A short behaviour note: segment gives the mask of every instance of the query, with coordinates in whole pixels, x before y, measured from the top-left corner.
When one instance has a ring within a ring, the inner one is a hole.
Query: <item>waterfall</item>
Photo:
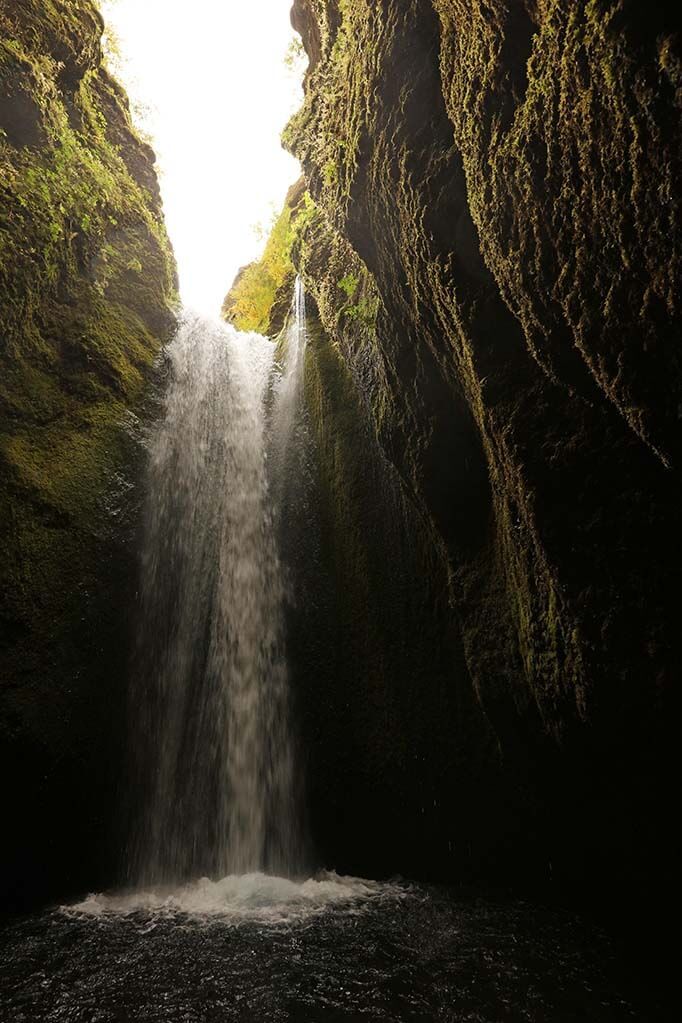
[[[162,420],[150,440],[141,579],[141,611],[135,684],[132,691],[133,751],[141,803],[131,855],[131,876],[137,883],[168,883],[205,874],[214,877],[257,871],[290,874],[300,867],[303,842],[284,635],[285,576],[277,544],[278,507],[285,489],[285,453],[293,440],[302,383],[306,333],[304,289],[298,281],[282,372],[276,367],[274,342],[189,313],[184,316],[168,352],[171,373]]]
[[[300,409],[307,330],[304,288],[300,276],[296,281],[292,313],[286,335],[285,368],[278,387],[275,405],[275,425],[274,434],[287,442],[294,431],[296,417]]]
[[[271,495],[271,507],[278,521],[280,543],[285,539],[280,533],[287,528],[286,519],[303,494],[300,481],[301,463],[306,458],[308,441],[302,412],[305,350],[307,342],[307,331],[304,290],[301,279],[297,276],[291,312],[282,341],[283,370],[273,385],[273,402],[268,449],[269,465],[269,483]]]

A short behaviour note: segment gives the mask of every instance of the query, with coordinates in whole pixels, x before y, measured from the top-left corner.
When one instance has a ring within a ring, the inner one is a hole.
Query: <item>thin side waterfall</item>
[[[290,875],[302,867],[303,838],[284,637],[284,574],[277,545],[277,506],[284,488],[281,457],[268,457],[271,441],[279,454],[292,442],[301,387],[306,334],[304,289],[298,281],[283,373],[274,364],[275,345],[271,340],[187,313],[169,350],[171,375],[162,421],[151,439],[143,548],[137,682],[133,690],[134,758],[142,799],[131,855],[131,880],[141,884],[171,883],[205,875],[215,878],[258,871]]]
[[[291,318],[286,335],[287,348],[285,358],[285,368],[278,387],[275,408],[273,436],[279,436],[284,442],[288,441],[294,430],[295,422],[300,409],[306,342],[307,344],[307,327],[304,289],[301,279],[297,277]]]
[[[304,361],[307,342],[307,329],[304,288],[301,279],[297,277],[291,311],[284,338],[283,371],[275,382],[268,449],[269,461],[268,477],[271,495],[271,506],[281,532],[283,517],[300,494],[301,482],[299,478],[301,460],[306,458],[307,438],[302,414],[303,404]]]

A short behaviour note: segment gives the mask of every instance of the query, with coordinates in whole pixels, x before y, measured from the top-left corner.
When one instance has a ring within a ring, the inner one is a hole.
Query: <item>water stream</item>
[[[172,883],[207,874],[215,878],[261,870],[288,875],[301,869],[304,844],[301,829],[283,627],[284,581],[274,526],[288,481],[277,470],[291,438],[300,387],[306,331],[302,288],[297,285],[294,311],[286,338],[283,370],[275,364],[275,343],[256,334],[239,334],[229,326],[187,313],[169,352],[171,375],[163,420],[151,439],[142,563],[142,604],[135,685],[132,692],[133,754],[138,769],[135,790],[145,793],[131,853],[130,876],[136,883]]]

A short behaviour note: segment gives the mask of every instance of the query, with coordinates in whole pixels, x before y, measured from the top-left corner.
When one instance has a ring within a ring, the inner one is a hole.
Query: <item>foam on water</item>
[[[325,872],[301,882],[256,872],[243,875],[231,875],[214,882],[206,877],[179,887],[154,888],[111,894],[92,894],[75,905],[60,907],[64,914],[93,918],[122,917],[137,915],[171,917],[187,915],[198,920],[221,920],[237,924],[252,921],[267,924],[278,924],[299,922],[332,909],[344,912],[357,912],[370,901],[401,898],[407,890],[397,884],[388,884]]]
[[[680,1015],[660,1010],[655,991],[632,1003],[610,942],[594,925],[561,911],[507,898],[496,899],[429,886],[378,883],[324,874],[299,883],[257,873],[160,890],[146,888],[136,895],[93,896],[75,907],[0,922],[0,1019],[20,1023],[202,1023],[209,1020],[224,1023],[338,1023],[352,1020],[367,1023],[499,1023],[503,1020],[530,1023],[668,1023]]]

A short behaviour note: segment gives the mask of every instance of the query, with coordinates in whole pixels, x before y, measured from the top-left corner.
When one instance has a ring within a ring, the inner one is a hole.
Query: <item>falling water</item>
[[[306,331],[303,289],[298,283],[283,373],[275,366],[273,341],[187,313],[169,350],[171,374],[163,419],[151,441],[143,554],[138,683],[134,690],[135,754],[143,811],[136,829],[131,872],[135,882],[173,882],[206,874],[215,878],[257,871],[290,874],[300,867],[302,838],[283,631],[284,577],[276,539],[277,507],[284,488],[281,456],[291,441],[300,397]],[[280,457],[268,459],[270,444]]]
[[[304,289],[301,280],[297,278],[290,316],[282,340],[282,353],[283,371],[274,381],[268,448],[268,477],[271,499],[271,505],[277,528],[277,540],[280,547],[287,547],[293,525],[291,517],[308,519],[305,507],[306,488],[302,479],[307,461],[309,441],[303,406],[304,363],[307,340],[307,327]],[[309,529],[310,524],[306,521],[305,528]],[[290,588],[287,597],[291,598]]]
[[[307,339],[307,327],[304,289],[301,279],[297,277],[292,313],[286,336],[285,369],[277,388],[277,397],[275,405],[274,426],[273,435],[283,440],[286,448],[294,430],[296,419],[301,403],[301,389],[303,381],[304,358]]]

